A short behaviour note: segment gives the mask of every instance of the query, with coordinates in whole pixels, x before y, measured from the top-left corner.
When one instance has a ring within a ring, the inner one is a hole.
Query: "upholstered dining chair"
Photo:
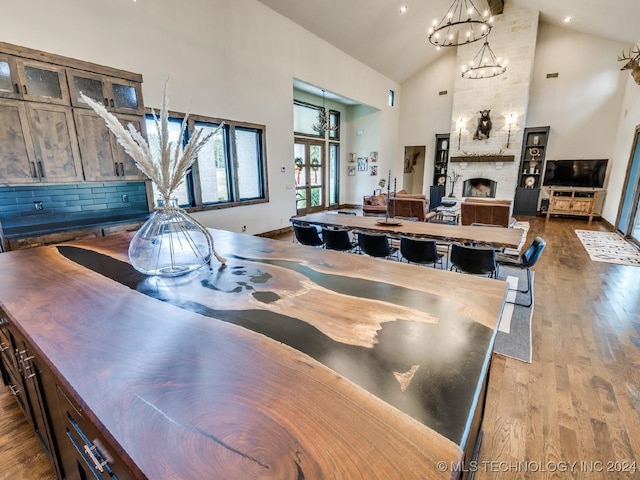
[[[434,268],[439,264],[442,269],[442,260],[443,254],[438,252],[436,242],[435,240],[413,238],[402,236],[400,242],[400,248],[401,260],[404,259],[411,263],[426,265],[432,264]]]
[[[521,306],[529,307],[533,304],[532,285],[532,278],[531,269],[537,262],[546,246],[545,240],[538,236],[534,240],[530,246],[518,257],[515,257],[502,254],[497,254],[496,259],[498,265],[522,269],[526,269],[527,277],[527,286],[526,290],[518,289],[515,291],[528,294],[528,303],[510,302]]]
[[[397,259],[397,248],[391,246],[388,237],[384,234],[357,232],[358,245],[361,252],[372,257],[385,258],[390,258],[395,255]]]
[[[496,254],[494,248],[485,247],[467,246],[454,243],[450,249],[450,269],[453,270],[473,274],[485,274],[493,278],[497,278],[497,273]]]
[[[351,240],[348,230],[340,228],[334,228],[322,227],[322,236],[326,250],[327,249],[348,252],[353,251],[358,246],[357,243]]]
[[[313,226],[305,224],[298,223],[294,223],[293,227],[295,239],[301,244],[310,246],[319,247],[323,245],[323,241],[319,234],[317,229]]]

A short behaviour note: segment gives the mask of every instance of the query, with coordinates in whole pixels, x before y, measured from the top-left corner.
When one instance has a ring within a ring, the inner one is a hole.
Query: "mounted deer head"
[[[631,74],[635,82],[640,85],[640,42],[629,50],[627,54],[623,51],[621,56],[618,57],[618,61],[624,61],[628,62],[620,69],[622,70],[631,70]]]

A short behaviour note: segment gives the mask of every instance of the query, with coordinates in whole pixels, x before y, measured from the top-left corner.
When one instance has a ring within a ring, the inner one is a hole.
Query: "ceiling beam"
[[[504,5],[504,0],[488,0],[489,8],[492,16],[498,15],[503,13]]]

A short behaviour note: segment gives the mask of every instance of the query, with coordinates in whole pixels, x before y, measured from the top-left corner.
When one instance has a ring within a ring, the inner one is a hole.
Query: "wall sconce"
[[[506,122],[508,126],[508,137],[506,145],[506,148],[509,148],[510,144],[510,139],[512,126],[515,125],[516,118],[515,118],[513,114],[510,114],[508,118],[507,117]]]
[[[460,118],[457,123],[457,127],[459,131],[458,146],[458,150],[460,150],[461,146],[461,132],[464,125],[464,122],[462,118]]]

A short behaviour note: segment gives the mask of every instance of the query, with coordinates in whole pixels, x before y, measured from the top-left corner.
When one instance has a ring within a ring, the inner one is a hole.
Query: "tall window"
[[[266,156],[264,146],[264,126],[224,120],[225,124],[202,148],[195,163],[185,176],[185,181],[175,190],[179,205],[184,208],[192,208],[197,210],[268,201],[266,178]],[[203,129],[205,134],[219,128],[221,120],[198,116],[189,116],[189,127],[183,139],[178,138],[183,117],[174,116],[169,119],[169,136],[171,142],[188,143],[190,133],[197,129]],[[147,115],[147,130],[152,152],[159,152],[159,141],[152,115]]]

